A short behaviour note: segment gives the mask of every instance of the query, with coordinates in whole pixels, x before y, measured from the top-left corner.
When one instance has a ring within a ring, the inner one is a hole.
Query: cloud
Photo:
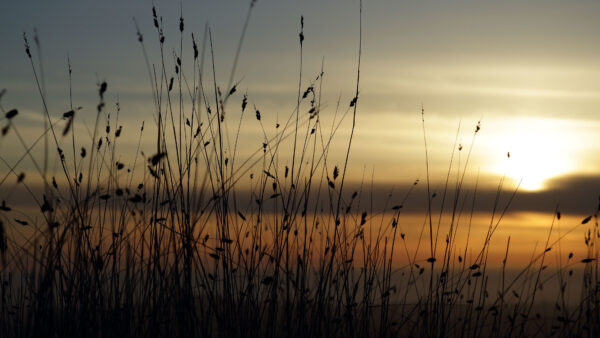
[[[550,181],[546,190],[533,192],[527,191],[516,191],[507,184],[500,192],[492,186],[479,186],[476,191],[473,186],[463,186],[458,195],[455,182],[451,182],[445,192],[443,183],[430,184],[430,193],[435,196],[432,200],[432,212],[438,214],[443,203],[443,211],[450,213],[454,210],[467,216],[472,210],[477,213],[491,213],[495,209],[498,214],[506,210],[510,212],[542,212],[554,213],[556,206],[564,215],[589,215],[595,213],[599,206],[600,184],[600,175],[573,175],[563,177]],[[355,212],[371,211],[372,206],[373,212],[390,211],[396,206],[402,206],[402,212],[416,214],[427,212],[427,182],[421,181],[416,185],[410,182],[395,185],[378,183],[373,185],[348,182],[344,187],[342,207],[344,210],[354,192],[358,192],[351,209]],[[336,206],[338,190],[332,191],[325,181],[320,188],[316,182],[311,192],[311,200],[307,212],[327,212],[330,206]],[[35,206],[33,199],[26,189],[10,189],[10,196],[0,196],[15,210]],[[243,205],[251,209],[241,211],[248,212],[256,211],[257,188],[253,192],[239,185],[236,191],[237,206]],[[268,181],[264,195],[262,207],[263,212],[275,211],[275,205],[281,213],[281,197],[270,198],[275,195]],[[42,200],[43,188],[40,184],[31,183],[28,187],[38,201]],[[302,196],[296,203],[298,209],[302,208],[303,202]],[[68,200],[66,189],[62,195],[63,202]],[[12,186],[11,182],[6,182],[5,187]],[[318,193],[319,204],[315,208]],[[339,190],[339,182],[334,186]],[[205,195],[204,201],[209,200]]]
[[[572,175],[555,179],[548,182],[547,189],[542,191],[517,191],[507,186],[499,192],[497,188],[491,186],[475,189],[471,186],[464,186],[458,195],[458,201],[455,187],[449,188],[446,193],[446,197],[444,202],[444,185],[437,183],[430,188],[432,194],[437,194],[433,201],[432,208],[438,213],[443,201],[445,211],[451,211],[455,204],[458,210],[469,211],[473,208],[477,212],[490,212],[495,209],[501,211],[507,207],[509,212],[519,211],[526,212],[553,212],[557,206],[562,213],[587,215],[595,212],[598,206],[600,191],[600,175]],[[412,212],[423,212],[427,210],[426,186],[425,182],[420,182],[405,204],[405,210]],[[390,188],[383,186],[379,186],[373,189],[376,204],[383,205],[388,198]],[[408,185],[403,185],[394,190],[403,192],[408,190]],[[399,197],[391,197],[393,201],[398,201]]]

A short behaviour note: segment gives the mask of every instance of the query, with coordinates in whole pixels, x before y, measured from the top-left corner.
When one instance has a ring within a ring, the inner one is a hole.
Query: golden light
[[[485,170],[500,175],[506,175],[516,186],[520,181],[520,189],[530,191],[543,190],[549,180],[559,176],[578,171],[578,160],[576,154],[582,140],[578,140],[577,129],[573,124],[564,120],[533,117],[510,119],[490,123],[488,135],[483,142],[485,151],[490,165]]]

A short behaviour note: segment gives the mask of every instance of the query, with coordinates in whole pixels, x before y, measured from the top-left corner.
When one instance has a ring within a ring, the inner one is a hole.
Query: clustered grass
[[[151,151],[146,155],[141,149],[144,122],[139,127],[138,151],[131,157],[119,155],[119,137],[129,129],[119,123],[120,108],[107,108],[108,82],[99,82],[95,121],[88,142],[74,136],[78,111],[69,94],[69,110],[58,116],[48,108],[40,60],[36,63],[33,54],[41,49],[36,37],[34,51],[25,35],[25,49],[42,102],[45,130],[33,143],[18,131],[18,109],[3,110],[3,137],[14,132],[25,153],[13,165],[0,156],[7,169],[1,177],[0,236],[1,272],[0,333],[1,337],[62,337],[177,336],[266,337],[518,336],[529,335],[594,336],[600,334],[598,242],[598,213],[585,219],[587,258],[576,262],[571,252],[550,271],[546,259],[552,248],[559,248],[565,232],[550,240],[562,214],[557,210],[545,244],[525,268],[512,275],[507,272],[510,243],[508,238],[503,264],[496,275],[488,265],[491,240],[517,191],[511,191],[509,201],[500,202],[505,183],[500,182],[486,237],[479,248],[469,243],[477,192],[464,187],[471,151],[481,127],[478,122],[464,164],[456,160],[464,147],[455,143],[445,183],[439,197],[431,191],[424,109],[422,113],[427,173],[427,209],[420,237],[411,238],[404,233],[401,215],[418,179],[396,205],[392,196],[382,205],[374,205],[366,183],[351,186],[346,180],[359,100],[361,42],[359,38],[356,90],[348,103],[338,103],[331,126],[322,124],[321,86],[325,71],[306,81],[302,69],[304,19],[300,18],[299,47],[300,58],[297,102],[288,119],[273,126],[266,125],[258,107],[251,107],[249,95],[239,93],[235,73],[248,22],[255,2],[251,1],[226,88],[218,87],[211,32],[208,26],[201,42],[185,31],[184,18],[179,18],[179,46],[168,53],[162,19],[152,7],[159,63],[152,63],[143,33],[136,29],[148,73],[156,134]],[[351,131],[340,165],[331,162],[330,148],[342,123],[351,119]],[[35,211],[12,210],[9,188],[10,182],[28,192],[35,205]],[[244,158],[239,152],[240,132],[248,127],[261,131],[253,153]],[[536,302],[544,285],[556,283],[554,308],[542,314]],[[38,192],[18,169],[23,160],[30,160],[42,184]],[[35,157],[33,149],[43,141],[43,158]],[[47,166],[55,157],[60,169],[54,173]],[[465,247],[457,245],[457,237],[467,238]],[[580,295],[568,294],[575,284]],[[229,111],[240,119],[231,121]],[[72,73],[69,60],[69,89]]]

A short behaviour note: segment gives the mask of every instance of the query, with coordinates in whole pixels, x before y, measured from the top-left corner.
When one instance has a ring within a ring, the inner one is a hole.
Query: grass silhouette
[[[140,125],[137,151],[131,157],[119,154],[117,145],[128,128],[119,124],[120,108],[110,114],[105,97],[110,88],[106,81],[99,82],[95,121],[87,142],[74,135],[78,111],[70,96],[70,110],[59,115],[49,111],[39,63],[34,60],[39,43],[32,48],[24,35],[25,49],[43,105],[45,132],[32,141],[19,132],[19,110],[2,108],[3,138],[13,132],[25,151],[15,165],[0,157],[9,169],[0,182],[5,192],[11,182],[27,191],[37,206],[20,211],[8,199],[0,207],[1,294],[0,329],[1,337],[162,336],[278,337],[509,336],[595,336],[600,334],[598,242],[598,212],[565,231],[555,230],[562,218],[558,208],[544,244],[522,270],[511,269],[509,265],[510,236],[501,268],[488,267],[491,242],[517,191],[509,191],[509,200],[502,205],[500,198],[505,189],[501,180],[485,237],[477,247],[470,237],[477,193],[464,187],[471,150],[482,125],[476,124],[464,164],[450,163],[442,193],[431,193],[429,172],[427,176],[427,218],[418,237],[412,238],[402,230],[402,209],[419,182],[415,181],[398,204],[375,205],[367,183],[352,186],[346,178],[359,104],[362,36],[358,37],[356,89],[350,102],[338,103],[331,127],[322,123],[321,89],[324,69],[306,85],[302,68],[304,21],[300,18],[298,91],[295,108],[286,120],[269,127],[257,107],[251,107],[249,95],[239,93],[235,72],[255,1],[251,1],[225,91],[217,85],[212,35],[208,27],[201,43],[191,34],[191,58],[184,50],[184,18],[179,21],[179,50],[169,57],[162,20],[153,6],[152,15],[160,57],[158,64],[151,63],[143,33],[136,30],[152,90],[155,142],[151,156],[140,150],[144,124]],[[585,260],[561,252],[560,239],[581,225],[588,226]],[[352,119],[342,165],[331,164],[330,153],[342,121]],[[263,136],[249,156],[239,154],[241,130],[256,127]],[[40,183],[38,188],[16,169],[25,158],[33,163]],[[550,310],[540,299],[543,288],[554,287],[555,298]],[[550,271],[547,261],[551,252],[560,252],[556,267]],[[421,113],[428,173],[429,169],[424,109]],[[50,172],[48,163],[57,158],[60,176]],[[43,141],[43,158],[37,158],[32,149]],[[442,224],[442,214],[451,214],[450,224]],[[458,236],[467,236],[464,248],[457,244]],[[454,144],[452,159],[464,149]],[[418,254],[420,246],[428,247],[427,257]],[[239,120],[230,120],[228,111],[239,113]],[[407,264],[399,266],[398,257],[403,256]],[[434,199],[441,200],[438,212]]]

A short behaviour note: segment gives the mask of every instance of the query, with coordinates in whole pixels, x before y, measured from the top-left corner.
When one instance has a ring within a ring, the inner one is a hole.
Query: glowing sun
[[[531,191],[543,190],[548,180],[577,170],[577,166],[574,151],[577,147],[577,133],[562,120],[542,118],[519,118],[500,122],[496,129],[493,125],[488,141],[484,142],[488,159],[492,165],[487,170],[500,175],[505,175],[516,184],[520,183],[520,189]]]

